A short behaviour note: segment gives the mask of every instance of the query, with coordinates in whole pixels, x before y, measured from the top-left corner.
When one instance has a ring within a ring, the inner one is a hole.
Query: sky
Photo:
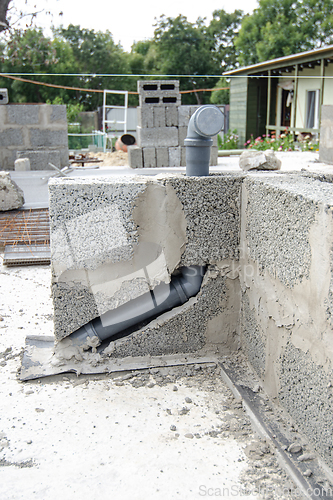
[[[66,27],[70,24],[79,25],[83,28],[104,31],[108,30],[112,33],[115,43],[120,42],[125,51],[130,51],[133,43],[152,37],[154,32],[154,18],[158,18],[163,14],[168,17],[176,17],[181,14],[187,17],[188,21],[195,22],[198,17],[207,18],[207,23],[211,20],[213,11],[223,9],[228,12],[232,12],[238,8],[246,13],[251,13],[258,5],[257,0],[210,0],[199,1],[187,0],[168,0],[164,3],[150,0],[95,0],[83,2],[76,0],[12,0],[14,5],[25,10],[32,9],[36,5],[38,10],[49,10],[53,16],[40,14],[38,18],[38,25],[42,26],[47,30],[52,23],[56,26],[62,24]],[[63,15],[59,16],[60,11]]]

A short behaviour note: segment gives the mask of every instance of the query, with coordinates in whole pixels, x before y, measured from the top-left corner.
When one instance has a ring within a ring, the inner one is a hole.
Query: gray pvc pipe
[[[184,142],[186,149],[186,176],[209,176],[210,149],[213,143],[212,137],[218,133],[223,128],[224,120],[223,114],[221,112],[216,106],[210,105],[204,105],[197,109],[191,117],[188,127],[187,136]]]
[[[205,266],[191,266],[180,268],[180,275],[174,275],[169,284],[162,283],[149,292],[128,302],[113,310],[109,311],[80,328],[69,336],[73,344],[82,346],[87,343],[88,338],[97,337],[100,343],[132,327],[157,316],[171,309],[184,303],[199,292],[205,271]]]

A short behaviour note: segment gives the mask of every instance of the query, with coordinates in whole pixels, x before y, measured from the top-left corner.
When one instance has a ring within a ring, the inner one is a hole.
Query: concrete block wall
[[[52,163],[59,167],[68,166],[68,143],[67,128],[66,105],[25,105],[8,104],[0,107],[0,170],[14,170],[14,163],[17,158],[29,158],[31,167],[31,170],[38,170],[49,169],[48,162]]]
[[[129,147],[129,165],[133,168],[147,168],[182,167],[186,166],[186,149],[183,144],[187,134],[188,124],[191,116],[199,106],[181,106],[181,95],[179,91],[179,81],[175,80],[165,81],[138,81],[138,87],[139,97],[137,139],[137,146]],[[214,142],[211,151],[210,165],[217,165],[218,152],[217,143],[217,137],[213,137]]]
[[[329,467],[333,468],[333,187],[331,177],[262,172],[245,174],[227,173],[201,178],[170,174],[153,178],[136,176],[119,178],[69,179],[53,179],[50,184],[51,247],[52,253],[52,289],[55,312],[55,335],[58,342],[92,319],[146,292],[160,282],[169,282],[171,274],[182,266],[206,264],[208,268],[199,294],[183,305],[165,314],[128,336],[110,343],[106,355],[113,357],[135,356],[212,351],[224,354],[241,347],[269,395],[277,400],[292,417],[299,430],[316,450]]]
[[[292,417],[300,433],[304,435],[329,466],[333,468],[333,251],[333,184],[313,178],[297,175],[273,174],[269,175],[251,174],[244,181],[242,195],[240,275],[242,293],[241,322],[241,345],[269,395],[276,398]]]

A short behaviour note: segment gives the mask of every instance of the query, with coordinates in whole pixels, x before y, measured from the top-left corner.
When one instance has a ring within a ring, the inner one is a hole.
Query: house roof
[[[279,69],[291,66],[295,64],[305,64],[318,61],[324,58],[328,58],[333,60],[333,45],[332,45],[321,48],[312,50],[278,58],[247,66],[228,71],[223,73],[224,76],[242,74],[250,74],[270,70]]]

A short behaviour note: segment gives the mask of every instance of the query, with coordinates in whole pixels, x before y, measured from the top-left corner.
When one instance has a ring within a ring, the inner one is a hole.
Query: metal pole
[[[294,106],[293,125],[294,130],[296,126],[297,104],[298,86],[298,64],[296,64],[295,67],[295,83],[294,96],[293,103],[294,101]]]
[[[266,135],[270,134],[269,133],[269,129],[268,127],[270,124],[270,116],[271,98],[271,70],[268,70],[268,79],[267,98],[267,105],[266,124]]]

